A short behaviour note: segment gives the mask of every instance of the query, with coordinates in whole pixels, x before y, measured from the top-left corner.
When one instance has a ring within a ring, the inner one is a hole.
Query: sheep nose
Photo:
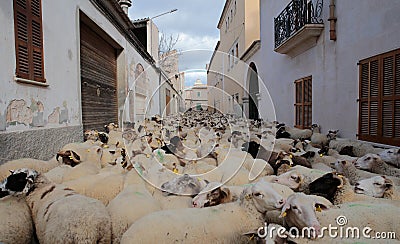
[[[276,178],[272,181],[277,182],[278,182],[278,179]]]
[[[360,185],[357,181],[357,183],[355,183],[355,186],[358,187]]]
[[[197,203],[195,202],[192,203],[193,207],[197,207]]]
[[[285,202],[284,198],[283,200],[282,198],[281,201],[280,199],[278,203],[283,205]]]

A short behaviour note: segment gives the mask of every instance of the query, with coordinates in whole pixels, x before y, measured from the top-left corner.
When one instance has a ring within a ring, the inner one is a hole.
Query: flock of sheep
[[[366,242],[377,243],[364,235],[357,239],[341,239],[328,236],[323,229],[328,226],[370,228],[369,235],[373,237],[378,233],[395,233],[390,239],[378,241],[382,243],[400,242],[400,224],[398,217],[400,206],[400,148],[381,149],[359,141],[337,138],[338,130],[331,130],[327,135],[320,133],[320,127],[314,124],[311,130],[292,128],[283,124],[258,120],[249,120],[207,111],[191,111],[163,118],[156,116],[122,129],[112,123],[105,127],[106,132],[85,131],[85,142],[66,144],[49,162],[27,158],[10,161],[0,166],[0,243],[171,243],[175,242],[196,243],[291,243],[328,242],[343,243]],[[311,227],[309,236],[296,238],[290,230],[295,227],[299,229]],[[283,229],[281,234],[261,235],[260,230],[264,227],[264,232],[268,229]],[[348,221],[345,226],[338,221],[338,216],[346,216]]]

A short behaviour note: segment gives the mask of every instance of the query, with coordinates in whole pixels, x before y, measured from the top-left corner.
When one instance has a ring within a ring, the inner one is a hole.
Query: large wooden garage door
[[[82,117],[84,130],[91,129],[96,129],[102,131],[105,125],[112,122],[118,123],[118,112],[116,72],[116,50],[99,35],[92,30],[88,26],[81,22],[80,32],[81,36],[80,58],[81,66]]]

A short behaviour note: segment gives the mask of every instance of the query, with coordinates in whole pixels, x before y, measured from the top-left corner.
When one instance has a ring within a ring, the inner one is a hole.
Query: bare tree
[[[177,43],[179,40],[179,34],[175,36],[173,35],[166,35],[165,33],[161,33],[159,43],[159,63],[162,68],[166,73],[168,76],[172,76],[178,73],[179,72],[178,65],[179,61],[178,61],[180,53],[175,47]]]
[[[160,55],[168,53],[173,50],[179,40],[179,34],[175,36],[173,35],[166,35],[165,33],[161,32],[159,43],[159,57]]]

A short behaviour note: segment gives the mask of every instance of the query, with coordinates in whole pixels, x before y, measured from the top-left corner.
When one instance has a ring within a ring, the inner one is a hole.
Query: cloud
[[[199,79],[201,80],[203,84],[206,84],[207,82],[207,74],[205,70],[191,70],[193,71],[189,71],[185,72],[185,88],[193,86],[196,80]]]

